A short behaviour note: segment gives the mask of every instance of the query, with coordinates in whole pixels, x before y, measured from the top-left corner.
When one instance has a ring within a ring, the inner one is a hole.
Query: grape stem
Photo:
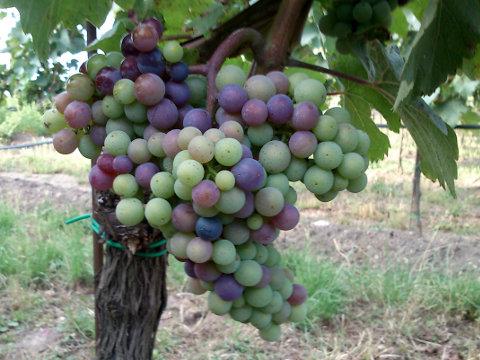
[[[194,65],[190,65],[189,68],[189,73],[192,74],[198,74],[202,75],[207,76],[208,72],[208,65],[206,64],[196,64]]]

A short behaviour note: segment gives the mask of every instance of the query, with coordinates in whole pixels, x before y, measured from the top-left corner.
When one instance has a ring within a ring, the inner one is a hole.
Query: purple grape
[[[230,113],[239,113],[242,109],[243,105],[248,101],[248,95],[245,89],[240,86],[236,84],[228,84],[222,88],[218,96],[218,101],[220,106],[226,111]]]
[[[165,85],[165,92],[166,96],[174,102],[176,106],[181,107],[187,104],[187,103],[190,98],[190,89],[186,83],[179,83],[172,81],[168,81]]]
[[[275,215],[272,219],[272,224],[277,228],[285,231],[292,230],[299,222],[300,215],[298,209],[294,206],[290,204],[286,204],[279,214]]]
[[[299,284],[293,284],[293,291],[291,295],[287,300],[290,305],[299,305],[303,304],[306,300],[308,295],[306,290],[305,287]]]
[[[270,268],[266,267],[268,266],[261,265],[262,269],[262,277],[259,283],[254,286],[256,288],[262,288],[266,286],[270,283],[272,275],[271,272]]]
[[[135,170],[135,178],[138,184],[142,187],[146,189],[150,189],[150,183],[151,179],[156,173],[160,171],[158,166],[155,164],[151,162],[145,162],[147,163],[140,164]]]
[[[158,129],[163,130],[169,130],[174,126],[177,121],[178,117],[178,111],[176,106],[171,100],[164,98],[159,103],[154,106],[149,108],[147,112],[147,118],[151,125]]]
[[[195,263],[194,266],[194,272],[197,278],[204,281],[211,282],[217,280],[221,275],[221,274],[216,267],[214,263],[210,262],[205,262],[203,263]]]
[[[235,178],[236,186],[246,191],[252,191],[257,190],[261,187],[263,183],[265,178],[265,174],[262,165],[256,160],[250,158],[246,158],[239,161],[231,170]]]
[[[216,217],[199,217],[196,223],[195,227],[195,231],[198,237],[206,241],[212,241],[216,240],[221,236],[223,229],[223,225],[220,219]]]
[[[192,191],[192,199],[198,206],[207,208],[212,207],[216,204],[220,197],[220,191],[214,182],[210,180],[203,180],[193,188]]]
[[[257,126],[263,123],[267,120],[268,116],[268,111],[267,106],[262,100],[256,99],[251,99],[246,102],[242,108],[241,112],[242,118],[245,123],[250,126]]]
[[[278,94],[271,97],[267,104],[269,120],[271,123],[279,125],[287,123],[291,118],[294,112],[294,108],[292,100],[287,96],[283,94]]]
[[[242,157],[241,159],[249,158],[253,158],[253,155],[251,149],[247,146],[243,144],[242,145]]]
[[[150,25],[154,27],[157,33],[159,38],[161,38],[164,30],[164,26],[161,21],[153,17],[151,17],[146,19],[141,23]]]
[[[133,163],[128,156],[124,155],[119,155],[114,158],[113,163],[113,168],[117,174],[123,174],[130,173],[133,169]]]
[[[245,192],[245,203],[244,205],[237,213],[233,214],[236,218],[245,219],[251,216],[253,213],[255,209],[254,202],[254,197],[253,193],[249,192]]]
[[[243,128],[241,124],[235,121],[226,121],[220,125],[219,130],[223,132],[227,138],[233,138],[239,141],[240,142],[242,142],[244,138],[244,133]]]
[[[312,132],[308,131],[297,131],[290,137],[288,145],[291,152],[295,157],[302,158],[307,158],[314,153],[317,147],[317,138]]]
[[[62,154],[69,154],[73,152],[78,147],[79,141],[75,133],[72,129],[66,128],[59,131],[53,135],[53,145],[56,151]]]
[[[244,287],[237,282],[232,275],[223,275],[215,282],[214,289],[219,297],[226,301],[233,301],[241,297],[244,290]]]
[[[241,116],[241,114],[231,114],[227,112],[222,108],[221,107],[216,111],[215,118],[216,121],[219,126],[228,121],[234,121],[239,123],[243,126],[245,124]]]
[[[292,125],[295,129],[300,130],[309,130],[313,129],[316,125],[319,119],[320,113],[318,109],[314,103],[307,101],[306,102],[302,102],[298,104],[294,109],[292,117]]]
[[[96,189],[96,190],[103,191],[109,190],[112,186],[113,184],[114,176],[103,171],[102,171],[98,165],[94,165],[90,170],[89,175],[89,181],[92,187]]]
[[[63,114],[67,105],[71,103],[73,100],[68,93],[69,92],[63,91],[65,92],[60,93],[55,96],[53,100],[56,108],[59,112]]]
[[[159,39],[159,35],[157,32],[155,27],[147,23],[139,23],[135,28],[132,33],[132,40],[135,48],[143,53],[153,50],[156,46]]]
[[[194,232],[196,223],[198,219],[198,215],[195,212],[191,204],[181,203],[174,208],[172,212],[172,224],[178,231],[187,233]]]
[[[179,82],[184,81],[188,76],[189,75],[189,71],[188,67],[185,63],[181,62],[179,62],[171,65],[168,72],[172,81]]]
[[[283,72],[279,71],[272,71],[268,73],[267,72],[266,76],[271,79],[275,86],[278,94],[287,94],[289,89],[289,82],[288,78]]]
[[[176,124],[175,125],[176,128],[182,128],[183,126],[183,121],[186,114],[187,113],[194,108],[190,105],[188,104],[178,109],[178,119]]]
[[[258,230],[251,231],[251,239],[263,245],[267,245],[271,243],[276,239],[277,235],[274,226],[268,223],[264,223]]]
[[[143,138],[148,141],[148,140],[153,134],[158,132],[158,131],[154,126],[150,125],[148,125],[144,130],[143,134]]]
[[[92,140],[93,143],[98,146],[102,146],[106,137],[106,127],[102,126],[95,125],[91,127],[89,135]]]
[[[104,154],[99,155],[96,161],[96,165],[103,171],[111,175],[115,175],[117,173],[113,165],[114,159],[115,158],[111,155],[106,153],[102,153]]]
[[[134,46],[132,37],[130,33],[129,33],[123,37],[121,41],[121,48],[122,54],[126,57],[130,55],[131,55],[135,56],[139,54],[139,51]]]
[[[79,72],[85,74],[87,74],[86,64],[86,60],[85,62],[83,62],[79,68]]]
[[[195,273],[194,269],[195,263],[190,260],[187,259],[184,263],[184,270],[186,274],[190,277],[195,278],[197,278],[197,276]]]
[[[97,89],[101,95],[112,95],[114,86],[116,82],[122,78],[122,75],[120,71],[112,67],[103,67],[97,74],[95,78],[95,83]]]
[[[92,118],[92,114],[90,106],[87,103],[75,100],[68,104],[65,109],[64,113],[66,121],[70,127],[77,129],[81,128],[86,127]]]
[[[165,70],[165,60],[162,54],[159,49],[155,49],[149,52],[142,53],[137,56],[137,65],[140,72],[144,74],[151,73],[155,74],[159,76],[163,74]]]
[[[152,73],[146,73],[148,74],[143,74],[136,79],[134,88],[136,97],[139,102],[145,105],[150,106],[154,105],[158,103],[163,99],[165,92],[165,86],[163,80],[158,76]]]
[[[166,133],[166,134],[162,142],[162,147],[167,156],[173,159],[177,153],[181,151],[179,147],[177,142],[179,133],[180,133],[180,129],[173,129]]]
[[[186,113],[183,122],[183,127],[193,126],[199,129],[202,133],[212,127],[212,121],[210,115],[205,109],[195,108]]]
[[[127,56],[122,62],[120,66],[120,70],[122,77],[122,78],[126,78],[135,81],[141,74],[140,70],[138,68],[136,57],[132,56]]]

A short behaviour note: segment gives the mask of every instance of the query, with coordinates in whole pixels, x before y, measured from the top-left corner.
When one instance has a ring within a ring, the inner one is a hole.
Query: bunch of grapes
[[[389,36],[389,29],[392,19],[391,12],[399,5],[403,5],[408,1],[390,0],[335,0],[325,16],[320,19],[319,24],[320,30],[326,35],[332,36],[337,38],[336,45],[337,51],[343,54],[350,53],[353,45],[356,43],[372,39],[388,40]]]
[[[205,103],[205,80],[189,77],[187,65],[181,62],[183,50],[178,43],[166,43],[161,52],[156,46],[164,28],[157,19],[146,19],[122,39],[120,52],[92,56],[68,82],[66,92],[55,96],[55,108],[45,112],[44,123],[53,134],[55,149],[64,155],[77,149],[87,158],[96,160],[88,176],[92,187],[99,191],[111,191],[117,195],[115,213],[118,222],[127,227],[143,223],[160,230],[166,238],[168,252],[184,263],[189,290],[197,295],[208,291],[208,306],[213,313],[255,326],[264,340],[273,341],[280,339],[282,322],[302,322],[307,315],[307,290],[295,282],[292,272],[285,267],[274,243],[280,232],[294,229],[301,215],[295,205],[298,195],[290,183],[299,181],[321,201],[330,201],[342,190],[359,193],[366,185],[367,154],[370,142],[367,134],[352,125],[350,114],[344,108],[333,108],[322,113],[327,91],[322,83],[299,72],[288,77],[279,70],[248,78],[241,68],[231,65],[223,66],[216,78],[219,105],[214,118],[203,108],[190,106]]]

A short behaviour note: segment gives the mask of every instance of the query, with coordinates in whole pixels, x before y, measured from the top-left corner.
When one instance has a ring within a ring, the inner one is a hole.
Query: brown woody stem
[[[207,76],[208,70],[208,65],[206,64],[197,64],[189,66],[189,73],[192,74],[198,74],[202,75]]]

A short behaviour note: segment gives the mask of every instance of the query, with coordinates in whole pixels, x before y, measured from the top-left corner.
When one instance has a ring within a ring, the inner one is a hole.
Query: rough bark
[[[420,206],[421,192],[421,179],[420,156],[417,148],[416,154],[414,171],[414,175],[412,183],[413,185],[411,206],[410,217],[410,228],[416,230],[419,235],[422,235],[422,227]]]

